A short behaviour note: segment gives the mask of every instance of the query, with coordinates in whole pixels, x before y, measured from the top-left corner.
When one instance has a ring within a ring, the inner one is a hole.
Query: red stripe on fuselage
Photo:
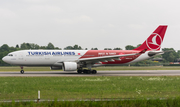
[[[125,54],[129,54],[138,53],[141,51],[133,50],[89,50],[81,57],[80,58],[80,59],[87,58],[100,57],[107,56],[111,56]],[[110,61],[106,62],[102,62],[102,64],[120,64],[127,63],[135,59],[141,55],[134,55],[132,56],[126,56],[119,58],[122,60],[115,60],[114,62]]]

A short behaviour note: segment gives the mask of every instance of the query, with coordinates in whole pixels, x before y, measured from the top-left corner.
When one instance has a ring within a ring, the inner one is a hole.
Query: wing
[[[118,60],[122,60],[119,58],[123,57],[128,56],[138,55],[146,52],[147,49],[145,49],[139,52],[140,53],[126,54],[117,55],[109,56],[105,56],[97,57],[87,58],[79,59],[78,62],[84,62],[93,64],[103,62],[113,61]]]

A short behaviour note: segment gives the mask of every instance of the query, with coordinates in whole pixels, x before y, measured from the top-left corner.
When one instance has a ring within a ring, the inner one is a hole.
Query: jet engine
[[[51,66],[50,69],[53,70],[61,70],[62,68],[62,66]]]
[[[76,62],[64,62],[63,65],[63,70],[66,71],[73,71],[77,70],[78,66]]]

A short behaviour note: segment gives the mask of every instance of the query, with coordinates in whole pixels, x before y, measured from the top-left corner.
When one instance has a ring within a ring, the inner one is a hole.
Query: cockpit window
[[[13,54],[9,54],[6,56],[13,56]]]

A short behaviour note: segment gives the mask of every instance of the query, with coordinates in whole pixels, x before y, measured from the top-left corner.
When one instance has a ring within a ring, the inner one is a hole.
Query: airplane
[[[136,48],[132,50],[22,50],[9,53],[8,55],[2,58],[3,61],[12,65],[16,65],[21,67],[21,69],[20,73],[24,74],[23,66],[50,66],[51,71],[52,70],[57,70],[72,71],[76,71],[77,69],[77,73],[82,74],[80,73],[91,74],[95,74],[98,72],[97,71],[90,68],[94,67],[103,66],[112,65],[110,66],[116,65],[116,66],[120,64],[128,64],[148,59],[156,55],[162,54],[164,53],[161,49],[161,44],[163,41],[164,37],[167,27],[167,25],[160,25],[143,43],[143,44]]]

